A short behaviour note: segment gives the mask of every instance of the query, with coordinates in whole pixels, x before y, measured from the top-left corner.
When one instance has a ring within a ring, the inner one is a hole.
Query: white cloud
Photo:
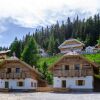
[[[89,13],[90,11],[91,15],[92,15],[98,12],[96,11],[99,9],[100,9],[99,3],[100,5],[100,0],[0,0],[0,19],[5,18],[6,18],[10,17],[14,19],[15,21],[14,23],[18,24],[25,27],[32,27],[36,26],[41,25],[52,23],[56,22],[55,21],[60,19],[60,17],[62,21],[65,16],[66,16],[66,17],[72,14],[75,10],[79,10],[82,13],[86,12]],[[50,12],[47,12],[48,11]]]

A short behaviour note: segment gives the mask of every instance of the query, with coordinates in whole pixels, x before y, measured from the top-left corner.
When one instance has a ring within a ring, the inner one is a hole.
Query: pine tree
[[[9,48],[10,48],[11,52],[10,53],[11,56],[15,51],[16,57],[20,58],[21,54],[21,45],[17,38],[17,36],[14,41],[12,43]]]
[[[54,36],[52,35],[49,40],[48,48],[48,52],[51,56],[52,55],[56,52],[55,49],[55,43]]]
[[[37,44],[34,38],[32,37],[31,37],[28,42],[28,43],[25,47],[22,53],[21,58],[21,59],[32,66],[35,65],[36,66],[37,65],[37,61],[39,57],[38,51]]]
[[[45,80],[47,77],[48,70],[48,66],[46,62],[44,62],[42,68],[42,73],[44,77]]]

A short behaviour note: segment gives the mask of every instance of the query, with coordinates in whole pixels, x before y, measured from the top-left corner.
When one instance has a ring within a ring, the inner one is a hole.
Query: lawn
[[[50,66],[51,65],[61,58],[63,55],[59,54],[59,55],[49,57],[41,58],[39,59],[38,63],[41,67],[44,62],[45,62]],[[82,55],[91,61],[95,62],[100,64],[100,54],[84,54],[86,55]]]

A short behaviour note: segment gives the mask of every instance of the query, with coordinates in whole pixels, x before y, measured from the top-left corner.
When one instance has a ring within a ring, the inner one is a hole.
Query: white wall
[[[72,50],[64,50],[62,51],[61,49],[61,53],[67,53],[71,51]],[[73,51],[77,52],[81,52],[83,50],[79,49],[73,49]]]
[[[72,77],[70,78],[71,77],[67,78],[59,77],[61,78],[55,77],[54,76],[53,82],[54,80],[53,87],[57,88],[61,88],[62,86],[62,80],[66,80],[66,88],[79,89],[93,89],[93,77],[92,76],[89,76],[85,77]],[[77,86],[76,84],[76,80],[85,80],[85,85],[83,86]]]
[[[27,79],[7,79],[9,80],[4,79],[0,79],[0,88],[5,88],[5,81],[9,82],[9,89],[36,89],[38,87],[33,87],[35,86],[31,87],[31,82],[36,83],[37,85],[37,81],[30,78],[25,78]],[[24,82],[24,86],[21,87],[17,86],[17,82],[20,82],[18,81],[23,81]]]
[[[84,50],[86,50],[86,53],[93,53],[94,52],[93,48],[94,49],[93,47],[88,47]]]

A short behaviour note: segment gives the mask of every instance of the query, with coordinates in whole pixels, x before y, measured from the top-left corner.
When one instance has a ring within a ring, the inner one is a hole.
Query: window
[[[24,86],[24,82],[20,81],[18,83],[17,81],[17,86],[21,87]]]
[[[79,86],[81,86],[85,85],[85,80],[76,80],[76,84]]]
[[[7,73],[11,73],[11,68],[7,68]]]
[[[80,70],[80,64],[76,64],[74,65],[75,69],[76,70]]]
[[[20,73],[20,68],[16,68],[16,73]]]
[[[69,65],[65,65],[65,70],[69,70]]]
[[[34,87],[37,87],[37,85],[38,84],[34,83]]]
[[[34,82],[31,82],[31,86],[32,88],[34,84],[32,83]]]

